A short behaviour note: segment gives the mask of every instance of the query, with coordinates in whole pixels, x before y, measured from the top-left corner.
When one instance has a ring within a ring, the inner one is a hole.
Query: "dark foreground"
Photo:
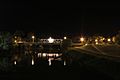
[[[64,59],[69,63],[64,66],[62,61],[52,61],[52,65],[50,67],[48,61],[49,60],[41,60],[37,62],[32,66],[30,61],[30,65],[26,60],[27,59],[19,64],[18,62],[16,65],[8,65],[7,67],[3,66],[0,65],[0,80],[11,80],[9,79],[16,80],[28,79],[37,80],[45,80],[43,79],[52,80],[65,80],[63,79],[70,80],[68,79],[77,80],[97,80],[120,80],[120,62],[117,62],[112,60],[101,58],[94,56],[74,51],[69,51],[71,52],[66,53],[64,57]],[[71,61],[72,58],[72,63]]]
[[[36,67],[35,65],[30,67],[29,65],[29,67],[25,66],[15,66],[12,71],[5,72],[1,72],[0,75],[0,79],[4,79],[3,80],[7,79],[7,80],[11,79],[14,80],[12,79],[16,80],[20,79],[21,80],[23,79],[42,80],[40,79],[45,80],[43,79],[52,80],[56,80],[60,79],[59,80],[69,79],[76,80],[76,79],[83,80],[88,79],[92,80],[90,79],[101,80],[113,80],[113,78],[112,77],[100,72],[96,69],[91,67],[86,66],[82,66],[75,63],[73,63],[73,64],[65,66],[60,65],[62,66],[58,65],[60,64],[51,66],[44,65],[40,66],[37,65]]]

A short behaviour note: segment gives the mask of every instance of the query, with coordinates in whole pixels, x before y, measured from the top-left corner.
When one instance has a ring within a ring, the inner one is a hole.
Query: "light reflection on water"
[[[16,61],[14,61],[14,65],[16,65]]]
[[[49,63],[49,66],[51,66],[51,59],[48,59]]]
[[[34,65],[34,59],[32,59],[32,65]]]
[[[52,64],[52,62],[50,61],[55,60],[62,61],[62,57],[61,59],[62,53],[38,53],[38,58],[47,58],[48,62],[49,62],[49,66],[53,65]],[[65,63],[64,64],[65,66]]]
[[[63,62],[62,66],[63,64],[65,67],[66,63],[63,59],[62,61],[62,53],[39,53],[38,52],[37,57],[33,57],[32,55],[31,60],[31,65],[35,65],[37,63],[36,60],[37,59],[39,59],[39,64],[42,59],[45,60],[47,60],[48,61],[48,65],[51,66],[53,64],[52,61],[57,61],[62,63]],[[16,58],[16,56],[14,57],[15,61],[13,62],[15,66],[16,65],[19,63]],[[21,59],[22,61],[22,57],[20,57]],[[17,55],[17,57],[18,57],[18,56]]]

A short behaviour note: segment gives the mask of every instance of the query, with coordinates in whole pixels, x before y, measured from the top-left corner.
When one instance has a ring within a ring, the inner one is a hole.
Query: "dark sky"
[[[100,34],[109,34],[116,33],[120,28],[120,8],[114,7],[107,7],[107,5],[98,5],[100,6],[92,5],[81,5],[81,7],[79,8],[42,8],[39,6],[35,6],[39,4],[34,4],[31,2],[10,2],[2,3],[1,1],[0,6],[0,30],[13,31],[17,30],[30,31],[34,31],[42,33],[61,34],[75,34],[75,35],[79,34],[83,33],[81,34],[89,35],[97,33]]]

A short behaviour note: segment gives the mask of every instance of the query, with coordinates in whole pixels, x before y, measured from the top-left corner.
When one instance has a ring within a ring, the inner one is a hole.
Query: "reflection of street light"
[[[96,42],[96,46],[98,43],[99,42]]]
[[[64,67],[66,65],[66,61],[64,61]]]
[[[50,36],[48,40],[50,42],[48,43],[53,43],[54,42],[54,38],[53,40]]]
[[[32,65],[34,65],[34,60],[32,58]]]
[[[51,66],[51,59],[48,59],[49,63],[49,66]]]
[[[64,37],[64,39],[67,39],[67,37]]]
[[[16,61],[14,61],[14,65],[16,65]]]

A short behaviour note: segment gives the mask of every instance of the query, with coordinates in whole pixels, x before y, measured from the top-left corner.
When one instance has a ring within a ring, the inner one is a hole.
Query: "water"
[[[21,44],[12,48],[14,49],[11,51],[13,55],[11,59],[12,63],[15,65],[34,65],[38,64],[43,65],[41,63],[43,62],[41,61],[46,61],[46,65],[48,63],[49,66],[53,65],[53,61],[63,62],[63,64],[60,65],[65,65],[67,64],[62,61],[64,61],[62,58],[63,55],[62,54],[61,45],[46,44],[42,45],[42,48],[41,48],[37,45],[33,44],[31,45],[27,44],[29,45],[26,45]]]
[[[19,56],[19,58],[16,54],[13,60],[15,61],[13,61],[14,65],[15,65],[19,64],[23,62],[25,63],[21,65],[26,65],[25,62],[29,62],[26,64],[33,65],[38,64],[42,62],[42,61],[46,61],[46,65],[48,60],[48,64],[49,66],[53,65],[53,61],[56,61],[61,62],[61,65],[64,65],[65,67],[66,63],[62,58],[62,53],[36,53],[36,55],[31,55],[33,56],[27,55]],[[31,60],[31,63],[29,63],[30,61],[28,60]],[[17,58],[16,59],[16,57],[17,57]],[[19,59],[21,60],[18,60]],[[63,62],[64,63],[62,63],[62,62]],[[41,63],[41,65],[42,65],[42,64]]]
[[[24,51],[23,49],[21,53],[21,51],[17,51],[18,53],[15,52],[14,56],[11,58],[12,62],[11,62],[14,66],[10,68],[11,67],[6,67],[9,68],[11,72],[15,72],[19,73],[19,74],[17,74],[18,77],[21,72],[21,74],[20,77],[21,75],[25,76],[23,75],[28,75],[28,77],[26,78],[32,77],[32,73],[35,77],[37,74],[39,78],[40,76],[40,72],[43,76],[43,73],[47,74],[51,76],[57,76],[61,75],[63,76],[67,74],[71,75],[66,77],[73,77],[71,76],[75,75],[73,78],[79,77],[79,79],[81,74],[81,78],[84,74],[86,77],[86,75],[90,76],[89,75],[93,77],[97,75],[99,78],[99,75],[103,75],[102,74],[98,72],[98,75],[97,72],[98,69],[95,69],[95,70],[91,68],[91,67],[86,64],[85,65],[83,64],[79,65],[78,63],[81,61],[77,60],[79,61],[76,61],[76,57],[75,57],[75,61],[71,61],[71,56],[74,54],[75,55],[75,53],[70,52],[68,52],[72,54],[72,55],[67,55],[68,59],[70,59],[70,61],[66,59],[63,59],[63,57],[64,53],[58,52],[59,53],[53,52],[44,52],[38,51],[40,52],[34,51]],[[87,61],[84,58],[90,59],[89,58],[89,56],[84,56],[83,55],[83,59],[80,60]],[[70,63],[72,62],[72,63],[69,67],[68,64]],[[59,74],[59,75],[56,73],[57,71]],[[2,68],[1,68],[2,70],[4,69]],[[10,75],[9,73],[8,77]],[[12,75],[13,76],[16,74]],[[108,80],[110,79],[105,79]],[[82,57],[82,54],[81,55]],[[76,73],[77,72],[79,73]],[[23,74],[24,73],[26,74]],[[101,79],[101,76],[100,77]]]

